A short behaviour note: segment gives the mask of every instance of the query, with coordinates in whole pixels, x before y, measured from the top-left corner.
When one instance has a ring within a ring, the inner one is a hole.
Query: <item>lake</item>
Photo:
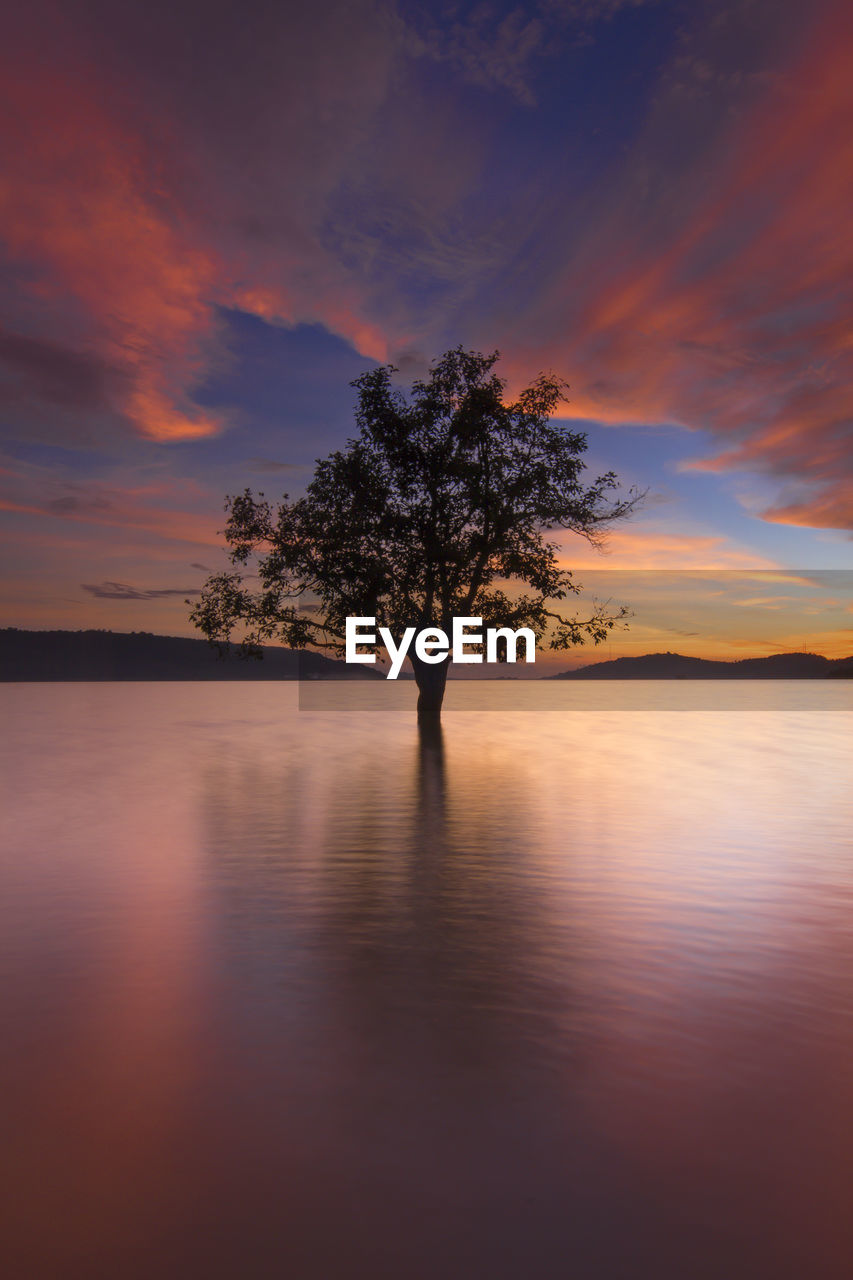
[[[853,684],[829,681],[622,686],[489,683],[489,710],[448,710],[441,743],[418,741],[411,685],[393,685],[384,712],[340,709],[369,695],[355,687],[316,694],[338,699],[332,710],[299,710],[294,684],[0,684],[3,724],[0,937],[5,1273],[14,1278],[286,1277],[290,1280],[571,1277],[575,1280],[847,1280],[853,1242]],[[451,708],[486,695],[452,687]]]

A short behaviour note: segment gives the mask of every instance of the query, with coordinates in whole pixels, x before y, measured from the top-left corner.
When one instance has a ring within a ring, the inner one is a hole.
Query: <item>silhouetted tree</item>
[[[392,384],[393,367],[378,367],[356,378],[358,435],[318,464],[304,497],[271,506],[262,493],[226,497],[226,538],[233,566],[255,566],[256,585],[247,585],[239,569],[210,577],[190,617],[213,642],[227,642],[235,627],[241,628],[243,653],[258,653],[263,643],[276,639],[292,647],[318,646],[342,654],[346,616],[374,616],[397,637],[407,626],[451,628],[453,616],[481,616],[485,626],[528,627],[554,649],[604,639],[623,613],[598,606],[584,620],[565,615],[553,606],[579,590],[569,571],[558,567],[558,547],[543,536],[548,530],[567,529],[597,543],[607,525],[630,512],[640,496],[611,500],[617,481],[611,471],[585,487],[581,482],[586,436],[550,421],[567,388],[562,379],[542,374],[512,404],[504,401],[506,383],[493,371],[499,355],[467,352],[460,347],[437,359],[425,380],[415,381],[409,399]],[[409,651],[419,691],[418,714],[422,723],[439,719],[449,663],[426,664]]]

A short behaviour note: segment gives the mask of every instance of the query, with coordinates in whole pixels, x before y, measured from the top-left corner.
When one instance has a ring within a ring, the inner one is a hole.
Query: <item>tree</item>
[[[373,616],[396,636],[409,626],[450,628],[454,616],[481,616],[484,626],[528,628],[555,649],[605,638],[626,611],[597,606],[584,620],[562,614],[554,605],[580,590],[569,571],[559,567],[557,546],[543,535],[564,528],[598,544],[608,525],[633,510],[641,495],[610,499],[618,481],[611,471],[585,486],[581,483],[586,436],[550,421],[568,386],[561,379],[543,373],[512,404],[504,401],[506,382],[493,371],[500,354],[467,353],[460,347],[439,358],[407,398],[392,383],[393,366],[377,367],[356,379],[358,436],[320,462],[303,497],[272,507],[262,493],[227,497],[225,536],[234,570],[209,577],[190,618],[213,643],[228,642],[235,627],[242,628],[242,653],[259,654],[263,643],[276,639],[292,647],[316,646],[342,654],[346,616]],[[419,691],[418,716],[422,724],[439,720],[449,663],[427,665],[410,654]],[[240,569],[251,564],[256,569],[257,587],[247,584]]]

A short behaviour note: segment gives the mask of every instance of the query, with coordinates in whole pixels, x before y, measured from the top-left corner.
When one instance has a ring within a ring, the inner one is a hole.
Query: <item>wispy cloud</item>
[[[100,599],[129,601],[127,600],[147,601],[174,596],[187,597],[201,594],[198,589],[188,588],[155,588],[143,589],[134,587],[124,583],[105,581],[97,584],[81,584],[81,589],[93,596]]]
[[[124,541],[134,531],[143,532],[153,539],[217,546],[222,542],[216,530],[221,521],[214,513],[221,504],[200,485],[187,480],[163,479],[134,484],[113,484],[95,481],[82,484],[47,475],[37,468],[7,472],[0,480],[0,510],[17,515],[35,517],[43,524],[46,518],[77,524],[107,527],[119,532]]]
[[[633,0],[547,0],[513,8],[461,4],[445,22],[414,18],[385,0],[332,0],[320,7],[247,5],[240,15],[192,0],[176,5],[68,6],[34,0],[15,11],[0,60],[0,96],[9,120],[0,188],[0,237],[13,289],[0,302],[0,359],[8,372],[1,393],[27,437],[104,444],[133,433],[155,442],[203,441],[228,428],[226,416],[195,399],[210,371],[226,358],[220,308],[242,309],[278,325],[319,322],[372,358],[436,351],[446,339],[502,349],[520,378],[549,364],[573,383],[569,415],[607,422],[673,423],[710,432],[720,441],[716,456],[692,462],[708,471],[760,470],[777,479],[782,493],[762,510],[768,521],[833,528],[852,525],[848,424],[853,413],[853,357],[848,324],[853,248],[847,222],[853,205],[851,11],[844,3],[754,3],[701,11],[662,71],[643,124],[603,171],[579,178],[565,148],[584,120],[568,116],[564,131],[543,141],[541,182],[517,176],[518,153],[494,137],[493,105],[475,110],[463,96],[473,83],[502,95],[505,109],[531,119],[539,61],[560,43],[586,39]],[[54,513],[82,519],[69,494]],[[449,79],[437,93],[428,76],[437,69]],[[256,457],[259,471],[290,465]]]
[[[7,392],[80,409],[105,406],[123,424],[154,440],[190,440],[217,433],[225,420],[195,404],[192,394],[222,351],[218,304],[241,307],[278,322],[319,319],[370,354],[384,355],[385,340],[360,309],[357,292],[318,236],[324,198],[339,183],[349,155],[382,102],[398,40],[389,10],[368,0],[333,4],[321,15],[248,11],[237,40],[229,17],[189,3],[153,15],[148,6],[130,4],[100,14],[92,29],[78,13],[35,4],[17,15],[0,61],[0,104],[10,125],[4,137],[4,173],[0,188],[0,238],[16,291],[0,303],[0,358],[12,372]],[[193,75],[188,78],[182,48],[194,47]]]
[[[576,534],[559,535],[555,540],[565,550],[565,566],[582,571],[595,570],[603,572],[621,570],[639,571],[710,570],[740,570],[771,569],[775,567],[770,560],[740,547],[724,536],[711,534],[679,534],[622,527],[609,532],[602,552],[594,549]]]
[[[668,422],[713,433],[722,445],[717,455],[690,464],[706,471],[754,470],[766,473],[792,489],[791,497],[763,510],[768,521],[833,528],[853,528],[849,422],[853,416],[853,348],[849,340],[853,250],[848,213],[853,204],[853,77],[850,73],[853,14],[848,5],[821,6],[796,55],[749,78],[726,73],[730,42],[717,64],[683,56],[667,73],[641,145],[614,182],[597,226],[570,248],[563,268],[507,329],[507,345],[546,354],[573,384],[568,416],[608,422]],[[700,72],[695,95],[686,94],[686,82]]]
[[[272,473],[280,473],[299,474],[311,469],[305,464],[294,464],[261,457],[249,458],[248,465],[253,472]]]
[[[403,28],[406,49],[412,56],[431,59],[448,65],[470,83],[484,89],[507,92],[525,107],[536,105],[536,64],[542,58],[553,57],[571,44],[592,42],[597,23],[611,20],[620,10],[639,7],[651,0],[545,0],[516,6],[508,10],[497,5],[479,0],[475,3],[453,6],[451,22],[441,21],[427,10],[411,12]]]

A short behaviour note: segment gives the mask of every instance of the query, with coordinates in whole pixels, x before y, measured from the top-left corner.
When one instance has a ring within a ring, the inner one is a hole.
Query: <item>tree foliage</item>
[[[485,355],[456,348],[439,359],[406,397],[392,382],[393,367],[377,367],[355,380],[357,435],[342,448],[319,462],[303,497],[274,505],[250,491],[226,499],[226,538],[233,570],[210,577],[190,617],[209,639],[224,643],[238,628],[244,652],[254,652],[273,639],[294,647],[317,646],[342,653],[346,616],[373,616],[396,635],[408,626],[449,628],[453,616],[481,616],[485,626],[529,627],[553,649],[605,638],[624,612],[597,606],[583,619],[564,612],[560,604],[579,589],[570,572],[559,565],[559,548],[546,534],[567,529],[596,544],[611,523],[632,511],[640,495],[614,496],[618,480],[611,471],[586,484],[582,480],[586,437],[551,420],[568,387],[560,378],[542,374],[511,403],[505,402],[506,383],[494,372],[499,353]]]

